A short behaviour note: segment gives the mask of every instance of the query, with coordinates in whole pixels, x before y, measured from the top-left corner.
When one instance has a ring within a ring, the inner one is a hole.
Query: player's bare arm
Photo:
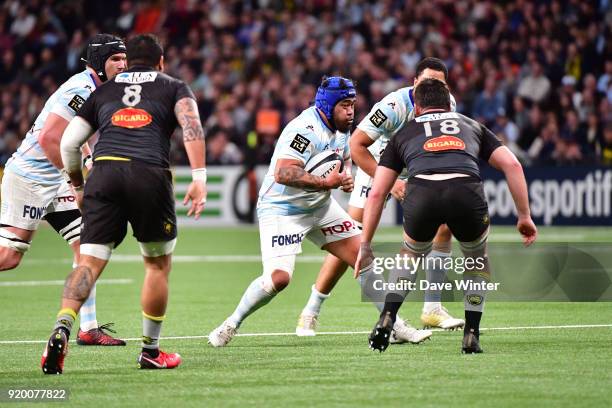
[[[60,143],[63,134],[69,122],[62,117],[54,113],[49,113],[49,114],[39,135],[38,138],[39,143],[49,161],[58,169],[63,169],[62,159],[60,151]]]
[[[518,216],[517,228],[523,237],[523,241],[526,246],[530,245],[537,239],[537,229],[531,218],[529,205],[527,185],[522,167],[515,155],[506,147],[503,146],[496,149],[491,155],[489,159],[489,164],[504,173],[510,191],[517,208]]]
[[[183,140],[192,171],[193,180],[188,189],[182,204],[187,205],[191,199],[191,206],[188,212],[188,216],[194,215],[197,220],[204,208],[207,194],[206,185],[205,150],[204,133],[197,105],[195,100],[189,97],[185,97],[176,102],[174,110],[177,120],[183,131]]]
[[[350,140],[350,148],[352,160],[356,163],[359,168],[371,177],[374,177],[378,164],[376,160],[368,149],[374,142],[374,140],[368,136],[366,132],[358,128],[352,133]],[[390,192],[397,200],[402,201],[405,194],[405,183],[398,179],[394,184]]]
[[[336,169],[325,178],[312,175],[305,170],[301,161],[292,159],[279,159],[277,162],[274,175],[277,183],[293,187],[314,189],[319,190],[328,190],[343,186],[352,183],[352,178],[346,175],[346,172],[339,173],[339,169]]]
[[[359,277],[359,272],[363,266],[369,265],[372,261],[371,241],[378,226],[384,206],[386,198],[391,190],[399,174],[395,171],[389,168],[378,165],[371,190],[364,208],[363,227],[361,238],[361,246],[354,270],[355,279]]]

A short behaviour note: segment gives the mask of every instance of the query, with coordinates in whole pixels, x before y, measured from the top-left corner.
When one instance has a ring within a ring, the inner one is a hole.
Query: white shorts
[[[372,186],[373,178],[358,167],[355,177],[354,182],[354,188],[350,196],[349,203],[350,206],[363,209]]]
[[[272,258],[300,254],[302,250],[303,239],[307,238],[317,246],[322,247],[326,244],[359,235],[361,232],[356,223],[349,215],[334,199],[330,198],[329,203],[311,214],[285,215],[268,215],[259,219],[260,240],[262,257],[264,262]]]
[[[77,203],[69,185],[65,182],[58,184],[45,185],[22,177],[7,170],[3,176],[1,187],[1,198],[0,223],[27,230],[36,230],[44,216],[51,213],[78,209]]]

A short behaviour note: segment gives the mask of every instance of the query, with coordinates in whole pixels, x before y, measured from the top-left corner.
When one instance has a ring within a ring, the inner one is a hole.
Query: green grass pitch
[[[140,371],[136,364],[140,343],[134,339],[124,348],[87,348],[71,344],[63,376],[44,376],[39,368],[40,357],[60,302],[62,285],[6,286],[6,282],[63,280],[70,269],[69,249],[53,231],[44,227],[36,236],[31,250],[17,270],[0,273],[0,387],[5,395],[8,388],[68,388],[70,400],[52,406],[182,406],[413,406],[528,407],[547,406],[561,407],[610,406],[612,377],[612,303],[488,303],[482,324],[483,328],[509,328],[527,326],[608,325],[603,327],[489,330],[480,337],[485,354],[469,356],[460,355],[460,332],[435,332],[432,340],[420,345],[391,346],[383,355],[368,350],[366,334],[328,334],[306,339],[288,335],[239,336],[226,348],[212,349],[203,337],[162,339],[162,349],[181,353],[184,363],[176,370]],[[162,333],[166,337],[204,336],[231,313],[248,283],[260,273],[258,232],[253,228],[186,228],[181,230],[170,285],[170,302]],[[97,285],[98,323],[113,321],[121,338],[138,338],[142,332],[139,299],[143,270],[135,241],[130,236],[117,251],[101,279],[122,279],[121,283]],[[272,302],[246,320],[240,333],[292,333],[320,265],[311,257],[321,253],[309,243],[305,245],[306,261],[298,262],[292,284]],[[360,301],[358,286],[347,273],[324,306],[319,330],[323,332],[362,332],[370,330],[376,319],[375,308]],[[610,229],[547,228],[541,231],[542,238],[612,242]],[[416,322],[422,304],[408,301],[400,311],[404,317]],[[462,303],[446,304],[453,315],[462,316]],[[494,227],[498,237],[511,237],[512,229]],[[399,229],[385,229],[385,236],[399,235]],[[222,258],[192,258],[188,256],[218,256]],[[38,408],[46,403],[29,403]],[[17,342],[36,339],[38,343]],[[11,406],[5,398],[0,405]]]

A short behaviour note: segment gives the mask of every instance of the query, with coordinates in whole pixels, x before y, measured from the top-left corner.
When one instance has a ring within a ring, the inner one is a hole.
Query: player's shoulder
[[[80,95],[88,95],[92,93],[96,88],[95,84],[92,78],[87,70],[75,74],[72,76],[61,85],[56,92],[60,94],[72,94],[76,93]]]
[[[314,107],[310,107],[301,112],[300,114],[288,123],[283,132],[291,134],[298,133],[311,138],[318,138],[317,134],[321,126],[319,122],[320,120],[317,115],[316,108]]]

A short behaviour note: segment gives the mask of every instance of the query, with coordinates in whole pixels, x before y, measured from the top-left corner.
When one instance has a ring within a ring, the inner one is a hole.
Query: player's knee
[[[14,250],[4,247],[0,247],[0,271],[4,271],[14,269],[19,265],[21,260],[23,256],[23,253],[18,252]]]
[[[427,242],[408,241],[404,241],[401,251],[402,253],[407,254],[411,256],[418,257],[423,256],[431,251],[433,245],[431,241]]]
[[[286,288],[289,284],[291,280],[291,275],[287,272],[283,270],[277,270],[279,269],[273,271],[271,275],[271,279],[274,291],[279,292]]]

